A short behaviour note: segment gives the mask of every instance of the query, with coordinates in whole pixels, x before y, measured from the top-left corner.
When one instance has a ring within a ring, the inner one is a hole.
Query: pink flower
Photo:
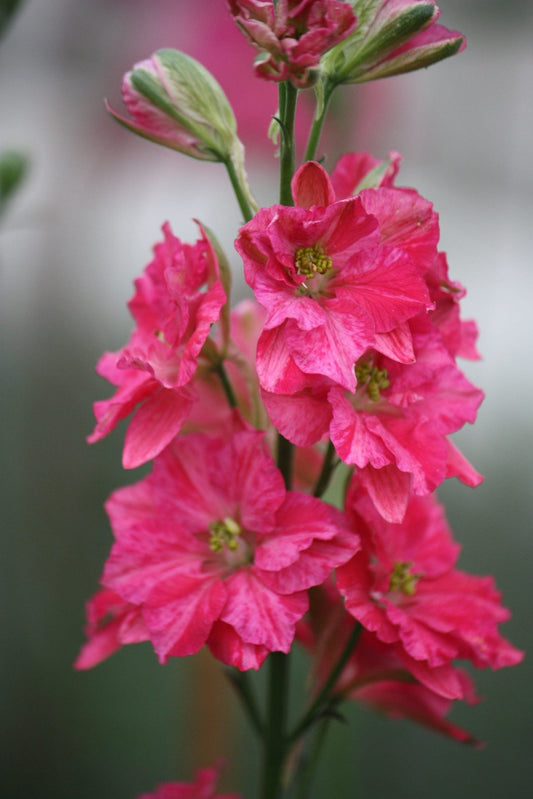
[[[357,536],[347,530],[341,512],[310,496],[285,490],[283,480],[266,449],[261,432],[244,429],[236,423],[236,432],[228,438],[192,434],[180,437],[155,459],[152,473],[136,485],[118,490],[109,498],[107,506],[116,540],[104,570],[103,584],[139,609],[161,663],[171,656],[183,656],[196,652],[206,643],[218,658],[241,669],[258,668],[270,650],[288,652],[294,637],[294,626],[307,610],[307,589],[322,582],[341,563],[346,561],[359,547]]]
[[[394,645],[427,672],[447,666],[456,658],[469,660],[476,666],[498,668],[519,663],[524,655],[500,636],[497,627],[510,616],[500,603],[500,596],[491,577],[477,577],[455,569],[459,548],[454,542],[442,509],[433,496],[412,498],[402,524],[388,524],[376,511],[367,493],[354,482],[347,497],[347,507],[352,514],[354,526],[361,535],[364,545],[351,561],[337,570],[337,584],[348,612],[383,643]]]
[[[476,745],[476,741],[468,732],[445,720],[454,698],[462,698],[471,704],[477,701],[472,684],[466,673],[447,664],[433,669],[423,669],[397,645],[382,643],[374,634],[362,629],[352,652],[333,689],[334,696],[358,701],[393,718],[407,718],[457,740]],[[312,676],[315,694],[320,691],[344,650],[357,622],[346,612],[343,601],[332,582],[328,581],[322,586],[312,590],[309,612],[298,626],[298,641],[312,654]]]
[[[196,772],[194,783],[165,783],[158,786],[154,792],[139,796],[138,799],[240,799],[237,794],[223,794],[215,793],[216,785],[219,779],[223,761],[219,761],[215,766],[210,768],[200,769]]]
[[[347,463],[357,465],[359,478],[365,484],[378,510],[388,521],[401,522],[411,492],[420,495],[429,494],[449,476],[450,447],[447,436],[469,422],[474,423],[483,394],[464,377],[441,342],[440,337],[427,318],[420,317],[409,323],[413,334],[415,363],[408,365],[400,364],[375,352],[368,352],[356,364],[358,386],[354,394],[335,387],[328,392],[328,402],[333,410],[329,431],[339,456]],[[462,470],[459,476],[469,485],[478,485],[482,478],[471,468]]]
[[[194,399],[190,384],[198,366],[198,360],[212,324],[217,321],[226,297],[219,275],[218,261],[204,230],[200,225],[201,238],[193,245],[184,244],[172,234],[169,224],[163,225],[164,241],[155,246],[153,259],[135,283],[136,291],[128,305],[137,325],[128,344],[116,353],[104,353],[97,365],[97,372],[118,388],[112,398],[94,404],[97,425],[87,440],[92,443],[104,437],[138,406],[127,431],[123,456],[124,468],[133,468],[149,460],[164,448],[179,431],[190,412]]]
[[[262,210],[241,230],[235,246],[244,260],[245,276],[257,299],[267,310],[267,319],[258,343],[257,366],[261,388],[274,393],[291,394],[301,389],[301,374],[313,376],[317,383],[324,377],[352,391],[356,388],[354,364],[369,347],[378,347],[388,352],[393,348],[396,359],[408,362],[413,359],[412,344],[407,333],[390,341],[393,331],[431,304],[423,274],[435,258],[438,229],[431,207],[416,194],[382,188],[374,191],[384,192],[382,216],[388,220],[398,206],[399,224],[391,221],[388,227],[380,225],[376,216],[367,210],[362,196],[336,201],[333,187],[323,168],[314,162],[308,162],[293,176],[293,194],[297,207],[276,206]]]
[[[422,495],[430,493],[448,477],[457,476],[468,485],[478,485],[482,478],[451,444],[448,435],[474,419],[484,394],[463,376],[427,315],[408,322],[413,348],[414,364],[402,364],[374,350],[367,350],[355,365],[356,391],[350,391],[327,380],[317,381],[300,373],[300,384],[292,395],[281,395],[263,391],[263,398],[271,420],[285,437],[300,446],[308,446],[328,433],[340,458],[348,464],[358,466],[358,478],[367,488],[377,508],[384,518],[392,522],[401,522],[411,493]]]
[[[228,0],[229,8],[237,24],[251,43],[259,49],[260,54],[256,60],[255,71],[259,77],[277,81],[290,80],[296,87],[304,88],[313,84],[317,76],[314,72],[318,68],[321,56],[355,29],[356,19],[350,4],[336,0],[280,0],[276,3],[271,0]]]

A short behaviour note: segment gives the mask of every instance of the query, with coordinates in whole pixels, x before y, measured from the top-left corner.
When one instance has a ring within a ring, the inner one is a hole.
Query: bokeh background
[[[2,514],[1,641],[1,792],[6,798],[132,799],[164,780],[191,778],[194,770],[221,755],[229,760],[224,786],[254,797],[258,754],[223,675],[206,653],[159,667],[148,644],[125,649],[89,673],[73,672],[71,664],[83,639],[84,601],[93,593],[112,538],[102,504],[112,489],[138,478],[119,467],[123,428],[93,448],[83,440],[92,427],[91,402],[108,395],[108,387],[93,374],[100,351],[122,347],[131,327],[125,304],[166,218],[181,238],[195,240],[194,216],[215,229],[237,269],[232,243],[240,219],[221,166],[194,162],[129,135],[105,115],[103,97],[119,106],[122,73],[161,46],[178,47],[201,59],[214,72],[234,104],[248,153],[250,179],[261,202],[275,202],[271,145],[264,134],[277,105],[272,87],[248,78],[253,53],[235,33],[220,0],[25,0],[0,44],[0,149],[17,148],[31,159],[28,177],[0,221]],[[325,137],[321,150],[330,167],[342,150],[366,149],[381,157],[394,148],[404,155],[400,184],[412,185],[435,203],[453,278],[468,286],[465,313],[480,322],[482,362],[465,365],[468,376],[488,393],[477,424],[457,437],[462,447],[487,480],[474,492],[452,481],[441,490],[457,539],[463,544],[462,567],[478,574],[494,573],[514,618],[502,629],[515,645],[531,651],[532,487],[532,344],[533,160],[531,156],[533,53],[533,5],[527,0],[441,0],[442,23],[466,33],[469,47],[462,55],[421,72],[338,93],[338,129]],[[451,717],[489,745],[477,752],[406,723],[386,721],[358,708],[347,708],[348,725],[335,725],[314,796],[406,798],[525,797],[531,787],[532,698],[530,661],[511,670],[481,673],[475,678],[484,701],[475,708],[457,707]]]

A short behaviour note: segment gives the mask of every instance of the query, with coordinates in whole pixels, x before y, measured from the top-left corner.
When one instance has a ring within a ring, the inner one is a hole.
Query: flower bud
[[[440,11],[433,0],[352,0],[352,5],[359,21],[355,32],[325,55],[321,64],[325,80],[332,86],[344,83],[358,83],[415,70],[429,65],[463,50],[466,45],[464,35],[436,24]]]
[[[171,49],[161,49],[149,58],[135,65],[133,69],[125,75],[122,86],[123,98],[132,119],[125,118],[107,106],[117,121],[133,132],[150,140],[198,159],[229,162],[240,145],[236,131],[236,124],[232,109],[221,87],[211,74],[197,61],[181,52]]]

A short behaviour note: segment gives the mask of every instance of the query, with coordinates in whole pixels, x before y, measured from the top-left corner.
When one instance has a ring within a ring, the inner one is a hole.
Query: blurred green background
[[[195,163],[131,137],[106,117],[101,99],[106,96],[118,105],[123,71],[161,46],[175,46],[205,58],[237,106],[242,87],[234,79],[252,53],[234,46],[231,28],[219,27],[220,7],[174,0],[25,0],[0,44],[0,149],[19,150],[30,158],[30,171],[0,220],[2,508],[1,786],[6,798],[132,799],[164,780],[192,778],[193,770],[222,756],[229,760],[223,786],[253,798],[258,755],[230,689],[215,663],[204,653],[160,668],[148,644],[127,648],[89,673],[76,673],[70,666],[83,639],[84,602],[94,591],[112,539],[102,504],[112,489],[138,478],[119,467],[124,427],[99,445],[89,448],[83,440],[92,427],[91,403],[109,392],[92,370],[101,350],[121,347],[131,329],[125,303],[166,218],[184,239],[196,236],[191,217],[199,217],[217,232],[229,252],[240,219],[219,166]],[[457,439],[486,480],[475,492],[452,481],[441,490],[456,537],[463,545],[461,567],[479,574],[493,573],[514,616],[502,630],[518,648],[531,649],[531,495],[532,392],[531,345],[533,162],[531,155],[533,53],[531,49],[533,6],[526,0],[441,0],[442,23],[466,33],[469,47],[461,56],[425,71],[342,94],[348,108],[339,135],[326,138],[323,147],[330,167],[341,149],[368,149],[380,156],[395,148],[405,155],[400,179],[435,202],[452,276],[468,286],[465,314],[480,321],[483,362],[465,365],[468,375],[488,393],[477,424]],[[475,708],[457,707],[451,717],[489,745],[476,752],[404,722],[389,722],[353,706],[346,710],[350,725],[333,725],[314,796],[402,798],[525,797],[531,784],[531,671],[528,659],[517,668],[475,675],[483,702]],[[276,106],[270,86],[254,86],[259,112],[254,116],[244,102],[241,131],[250,152],[250,177],[264,203],[274,201],[269,144],[260,139]]]

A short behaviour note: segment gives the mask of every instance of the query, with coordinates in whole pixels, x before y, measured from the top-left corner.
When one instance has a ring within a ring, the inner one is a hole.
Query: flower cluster
[[[481,478],[449,440],[448,435],[474,419],[483,395],[457,369],[457,356],[477,358],[475,323],[461,321],[459,305],[465,289],[449,279],[445,255],[438,251],[438,219],[431,205],[414,190],[394,187],[400,160],[395,153],[384,163],[365,153],[344,155],[330,176],[314,161],[296,171],[292,184],[295,205],[263,208],[241,230],[235,243],[257,301],[241,303],[222,324],[226,299],[218,257],[203,229],[196,245],[183,245],[165,225],[163,239],[141,278],[129,306],[137,325],[126,347],[99,360],[98,371],[118,387],[112,398],[95,404],[96,428],[89,440],[100,439],[133,410],[124,448],[124,465],[130,468],[153,458],[153,471],[138,483],[113,492],[106,506],[116,540],[102,574],[102,588],[88,604],[88,639],[76,662],[77,668],[90,668],[124,644],[150,640],[162,664],[170,657],[189,655],[206,645],[219,660],[241,670],[258,669],[271,651],[289,652],[298,630],[305,642],[306,612],[316,617],[317,592],[322,592],[322,620],[313,632],[315,654],[335,629],[339,642],[356,622],[366,630],[340,683],[343,692],[395,714],[414,717],[459,739],[469,738],[443,719],[451,700],[474,697],[466,676],[452,664],[454,659],[471,659],[476,666],[509,666],[522,656],[498,635],[496,625],[507,618],[491,579],[468,576],[455,569],[458,550],[432,492],[449,475],[475,486]],[[342,511],[318,498],[324,439],[353,473]],[[273,459],[276,429],[295,447],[294,479],[299,489],[290,491]],[[396,677],[400,672],[413,682],[407,694]],[[320,671],[339,645],[327,647],[327,661],[317,654]]]
[[[94,404],[96,425],[88,441],[98,441],[131,413],[122,460],[127,469],[153,461],[151,472],[133,485],[116,490],[105,503],[115,540],[103,570],[101,588],[87,604],[87,640],[75,663],[80,670],[94,666],[127,643],[150,641],[161,663],[208,648],[216,659],[240,672],[259,669],[271,653],[289,653],[296,639],[312,654],[316,701],[291,738],[278,729],[277,739],[292,742],[342,697],[360,701],[396,717],[408,717],[459,740],[476,743],[469,734],[445,719],[453,700],[476,701],[472,682],[454,661],[469,660],[474,666],[498,668],[518,663],[523,655],[501,636],[497,626],[509,617],[491,578],[473,576],[457,569],[458,548],[433,492],[446,479],[453,476],[472,487],[482,478],[449,438],[475,417],[483,395],[458,368],[458,358],[477,359],[475,322],[461,319],[462,285],[449,278],[446,255],[439,249],[439,221],[433,206],[414,189],[397,186],[400,156],[394,152],[383,162],[366,153],[346,153],[328,175],[311,146],[333,87],[400,71],[444,57],[444,39],[459,49],[464,39],[434,24],[439,12],[434,3],[405,0],[344,3],[336,0],[229,0],[230,11],[245,34],[262,52],[255,69],[260,76],[280,81],[281,203],[257,210],[247,186],[234,117],[220,88],[196,62],[166,49],[138,65],[125,78],[124,98],[134,121],[119,120],[143,136],[199,158],[225,163],[245,221],[234,243],[253,297],[230,309],[230,268],[213,234],[199,224],[200,237],[193,246],[179,241],[167,224],[129,304],[135,327],[126,346],[101,358],[96,371],[116,387],[112,397]],[[297,92],[314,82],[320,72],[322,83],[307,159],[294,171],[291,133]],[[145,798],[214,797],[217,769],[200,771],[194,784],[165,784]],[[324,494],[340,464],[344,486],[330,503]],[[247,708],[261,734],[265,728],[251,705]],[[284,758],[273,756],[279,773]]]

